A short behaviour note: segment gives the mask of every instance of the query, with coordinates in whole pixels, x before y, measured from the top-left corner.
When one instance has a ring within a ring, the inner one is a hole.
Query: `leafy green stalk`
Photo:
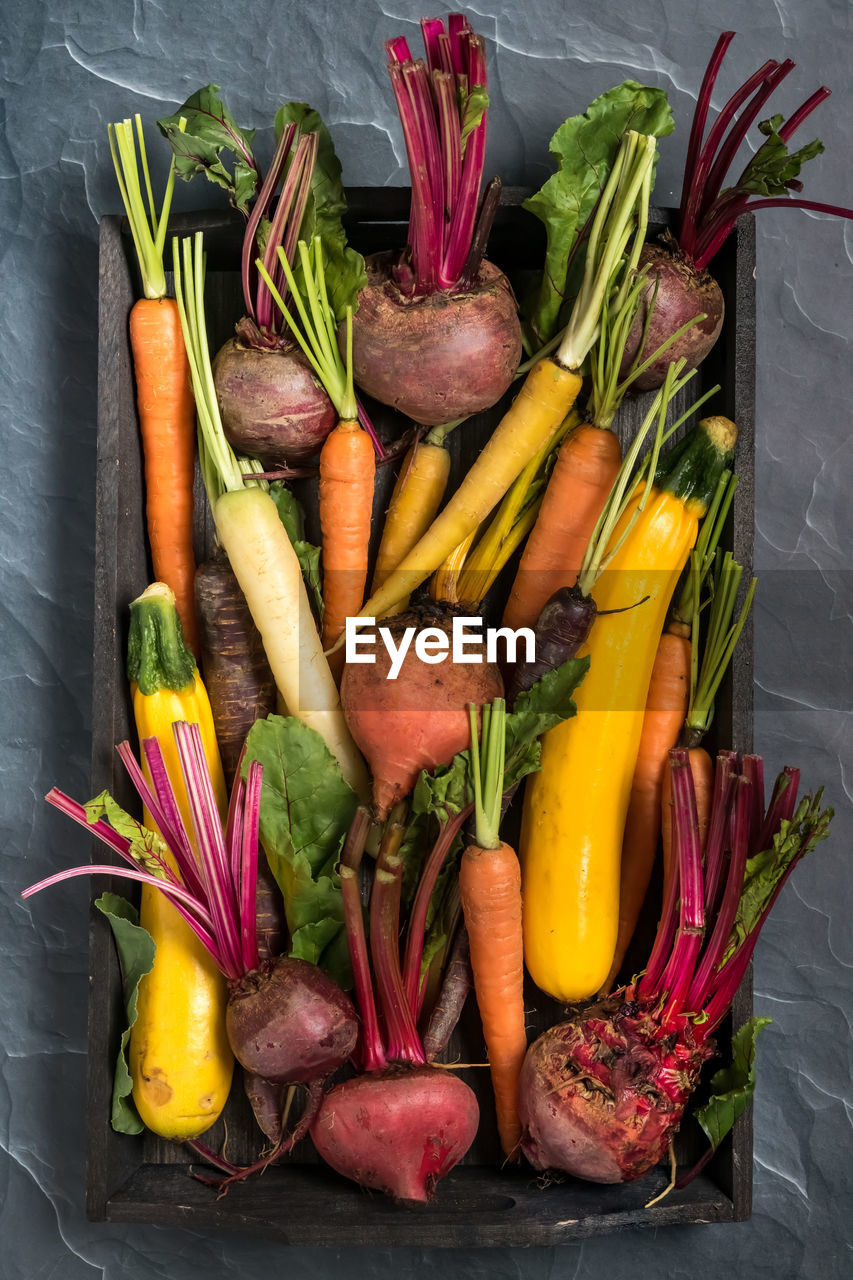
[[[111,154],[120,191],[137,255],[145,298],[162,300],[166,295],[166,285],[163,261],[163,253],[176,172],[174,157],[170,166],[166,187],[159,215],[154,205],[141,118],[136,114],[136,140],[130,118],[107,126]],[[147,215],[139,175],[140,163],[143,172],[148,204]],[[180,117],[175,124],[176,133],[181,137],[185,121]],[[136,151],[137,141],[139,150],[139,160]]]
[[[351,375],[351,309],[347,307],[348,343],[348,361],[345,365],[337,345],[335,319],[331,311],[325,286],[322,245],[319,236],[314,236],[310,250],[303,240],[298,244],[303,276],[301,285],[297,282],[283,251],[279,249],[279,261],[298,313],[299,321],[291,314],[263,263],[258,258],[256,265],[291,332],[314,370],[341,418],[350,421],[358,417]]]
[[[476,842],[483,849],[496,849],[500,847],[499,827],[501,818],[506,748],[506,705],[504,699],[498,698],[482,708],[482,732],[478,743],[476,703],[469,703],[469,716],[471,727],[471,742]]]
[[[683,358],[668,367],[665,383],[658,392],[622,464],[588,543],[578,578],[578,588],[585,597],[590,594],[598,577],[624,541],[647,503],[652,487],[647,484],[630,519],[626,524],[616,544],[611,546],[611,539],[634,494],[638,478],[635,474],[635,467],[647,436],[653,424],[657,423],[651,453],[650,473],[654,475],[662,442],[667,410],[672,399],[693,375],[693,370],[680,378],[685,362]]]
[[[558,169],[523,206],[542,222],[548,235],[543,275],[533,295],[525,302],[525,349],[528,353],[544,346],[564,328],[580,281],[586,235],[603,189],[609,177],[622,136],[629,130],[662,138],[672,132],[673,122],[665,92],[628,80],[596,98],[585,113],[567,119],[550,140],[550,152]]]
[[[282,891],[291,943],[290,954],[318,964],[341,984],[349,987],[351,979],[345,933],[343,903],[337,865],[358,801],[320,735],[296,718],[273,715],[256,722],[249,732],[242,770],[245,777],[250,761],[257,760],[264,766],[260,808],[260,839],[271,870]]]
[[[643,206],[647,210],[650,188],[650,175],[656,152],[656,139],[629,130],[623,137],[612,171],[602,194],[589,237],[583,280],[557,354],[558,362],[571,370],[579,369],[598,335],[602,308],[612,289],[630,238],[641,219]],[[634,257],[640,250],[635,244]]]
[[[183,240],[181,253],[177,237],[173,239],[173,260],[175,293],[189,366],[198,420],[199,435],[204,453],[203,479],[216,487],[214,491],[206,490],[212,507],[222,492],[244,489],[245,483],[236,456],[224,435],[212,371],[204,310],[205,264],[202,233],[198,232],[192,240],[188,237]]]
[[[752,605],[757,579],[752,579],[739,615],[733,623],[736,598],[743,570],[729,551],[723,554],[718,548],[715,557],[711,605],[701,664],[698,660],[699,646],[699,588],[694,591],[691,642],[691,690],[685,726],[686,745],[695,747],[707,731],[713,718],[715,697],[728,666]],[[698,554],[695,550],[691,558],[691,571],[698,580],[702,569]]]
[[[672,615],[672,623],[683,629],[685,635],[692,633],[700,595],[709,571],[714,563],[716,550],[739,482],[730,470],[725,470],[722,474],[702,524],[684,585]]]
[[[739,1118],[744,1113],[754,1094],[756,1083],[756,1045],[759,1033],[773,1021],[765,1017],[753,1017],[739,1028],[732,1038],[732,1063],[714,1073],[710,1083],[711,1095],[707,1103],[694,1113],[710,1142],[709,1148],[692,1169],[677,1180],[676,1189],[683,1189],[702,1171]]]
[[[219,85],[209,84],[192,94],[174,115],[158,120],[158,126],[172,147],[176,172],[185,182],[202,172],[212,182],[226,190],[233,206],[244,214],[248,214],[249,201],[254,197],[261,182],[261,175],[251,147],[255,131],[241,129],[219,96]],[[233,156],[233,175],[226,167],[222,159],[223,151]],[[180,119],[185,120],[185,129],[180,128]]]

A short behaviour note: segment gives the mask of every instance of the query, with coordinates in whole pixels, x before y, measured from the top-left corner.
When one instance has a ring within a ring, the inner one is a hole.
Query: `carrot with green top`
[[[155,210],[140,115],[135,116],[135,126],[129,118],[108,127],[111,153],[138,260],[144,294],[130,310],[129,330],[137,390],[137,402],[144,457],[147,526],[155,579],[166,583],[174,594],[185,636],[196,657],[201,653],[194,597],[195,562],[192,543],[195,442],[196,436],[195,405],[176,301],[167,296],[163,254],[176,170],[172,161],[159,216]],[[140,165],[148,204],[147,214],[140,177]]]
[[[503,698],[484,707],[482,735],[478,743],[476,706],[470,704],[472,766],[475,801],[475,841],[465,848],[460,864],[459,883],[464,918],[470,945],[470,960],[489,1061],[501,1147],[507,1159],[517,1159],[521,1133],[517,1104],[518,1082],[527,1047],[523,989],[524,974],[520,867],[515,850],[499,837],[504,774],[506,710]]]

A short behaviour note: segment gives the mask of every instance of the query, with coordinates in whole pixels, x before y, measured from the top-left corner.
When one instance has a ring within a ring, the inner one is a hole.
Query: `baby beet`
[[[429,1067],[394,1066],[343,1082],[326,1095],[309,1132],[319,1154],[336,1171],[366,1187],[383,1192],[401,1203],[421,1204],[431,1200],[436,1183],[450,1171],[466,1153],[477,1131],[479,1113],[476,1098],[471,1089],[451,1072]]]
[[[340,988],[316,966],[304,960],[282,957],[272,961],[264,962],[232,985],[226,1013],[226,1029],[234,1054],[246,1070],[272,1081],[303,1083],[331,1074],[347,1060],[355,1047],[358,1027],[354,1007]]]
[[[406,294],[393,279],[394,255],[385,252],[367,259],[368,284],[360,291],[358,312],[353,316],[353,353],[355,382],[370,395],[426,426],[441,425],[485,410],[495,404],[511,384],[521,356],[521,332],[515,299],[506,277],[490,263],[484,260],[471,290]]]
[[[303,358],[289,340],[271,335],[261,335],[252,321],[244,320],[237,327],[237,334],[219,350],[213,364],[214,381],[226,439],[237,451],[260,459],[269,469],[286,461],[299,461],[317,453],[338,419],[334,407]]]
[[[619,376],[626,376],[637,353],[650,302],[657,287],[653,310],[641,358],[645,359],[682,326],[703,313],[707,318],[699,321],[662,354],[633,384],[638,391],[645,391],[661,387],[670,363],[682,357],[686,360],[685,371],[695,368],[703,361],[719,337],[724,319],[724,302],[721,289],[709,272],[697,269],[681,252],[670,235],[663,244],[643,246],[640,256],[640,267],[648,266],[649,274],[637,315],[627,341]]]

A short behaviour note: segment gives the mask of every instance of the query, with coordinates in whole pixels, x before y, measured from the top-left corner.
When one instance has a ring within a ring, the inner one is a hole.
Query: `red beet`
[[[213,364],[214,380],[226,438],[236,451],[260,459],[269,469],[285,461],[299,461],[317,453],[338,418],[326,393],[293,343],[270,333],[261,336],[252,321],[244,320],[237,326],[237,336],[227,341],[217,354]]]
[[[357,1016],[349,999],[331,979],[315,966],[304,960],[283,957],[263,964],[232,984],[226,1015],[227,1034],[235,1056],[245,1069],[270,1081],[305,1083],[331,1074],[347,1060],[355,1047],[358,1031]]]
[[[367,259],[368,284],[359,294],[359,308],[353,319],[353,358],[355,382],[370,395],[424,425],[439,425],[483,411],[495,404],[511,384],[521,357],[521,332],[515,299],[506,277],[490,263],[484,260],[471,290],[406,294],[393,279],[394,254],[382,253]]]
[[[703,1062],[713,1050],[713,1041],[694,1042],[691,1025],[685,1021],[682,1035],[664,1034],[659,1023],[643,1007],[610,998],[586,1010],[582,1018],[560,1024],[542,1035],[531,1047],[523,1065],[519,1088],[519,1112],[523,1127],[522,1150],[537,1170],[559,1170],[599,1183],[631,1182],[665,1157],[671,1136],[676,1132]]]
[[[450,1072],[430,1067],[395,1066],[346,1081],[327,1094],[310,1130],[315,1147],[323,1159],[338,1172],[366,1187],[384,1192],[401,1203],[420,1204],[431,1200],[436,1183],[456,1165],[470,1147],[478,1126],[479,1112],[475,1095],[465,1083]]]
[[[430,770],[447,763],[470,742],[470,727],[467,708],[470,701],[480,705],[503,694],[503,681],[495,663],[452,663],[451,617],[443,610],[428,606],[383,620],[398,646],[407,628],[433,628],[448,636],[448,656],[441,664],[426,664],[416,655],[413,638],[395,680],[388,678],[392,663],[386,647],[377,640],[374,664],[346,664],[341,683],[341,702],[351,734],[369,764],[373,778],[373,797],[377,818],[384,819],[396,802],[409,794],[421,770]]]
[[[717,340],[724,320],[724,302],[721,289],[709,272],[697,270],[681,252],[671,236],[662,244],[646,244],[641,252],[640,266],[649,266],[649,274],[637,315],[627,341],[620,374],[625,377],[637,353],[651,298],[657,284],[657,294],[641,359],[656,351],[664,341],[691,319],[704,313],[708,318],[697,323],[664,352],[632,385],[639,391],[655,389],[663,384],[669,364],[682,357],[686,360],[685,371],[695,368],[702,362]]]

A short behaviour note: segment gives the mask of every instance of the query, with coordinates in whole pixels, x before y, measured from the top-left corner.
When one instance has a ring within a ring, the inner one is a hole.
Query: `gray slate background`
[[[853,232],[849,224],[787,211],[760,214],[758,245],[758,388],[756,562],[762,580],[756,607],[756,744],[771,776],[786,761],[801,766],[807,783],[823,782],[839,811],[831,844],[799,869],[763,935],[756,961],[757,1011],[775,1019],[761,1043],[756,1128],[755,1211],[750,1223],[608,1237],[555,1249],[440,1252],[285,1250],[258,1240],[86,1223],[84,1216],[86,889],[79,881],[23,906],[16,895],[25,883],[88,855],[87,843],[41,800],[51,783],[86,797],[90,724],[97,320],[97,219],[119,207],[106,141],[106,123],[139,110],[150,125],[203,83],[219,81],[238,120],[266,129],[280,101],[310,99],[331,126],[348,183],[405,184],[401,139],[384,68],[382,40],[400,32],[416,40],[420,4],[407,0],[294,5],[287,0],[76,0],[1,0],[0,15],[4,133],[0,147],[0,419],[3,481],[0,523],[2,702],[0,741],[4,873],[0,897],[4,978],[0,987],[0,1276],[15,1280],[222,1277],[273,1272],[308,1277],[379,1277],[432,1270],[455,1277],[705,1276],[719,1269],[738,1276],[832,1280],[851,1274],[851,1035],[853,951],[850,857],[853,754],[851,515]],[[723,0],[710,6],[675,0],[478,1],[468,14],[489,42],[492,107],[488,166],[511,184],[540,185],[547,173],[547,140],[561,121],[628,74],[668,89],[679,128],[663,145],[655,200],[676,204],[689,117],[704,65],[721,28],[738,29],[715,106],[765,58],[792,56],[799,65],[772,103],[787,114],[822,82],[835,91],[814,122],[830,153],[809,166],[811,198],[853,204],[849,123],[853,116],[853,10],[847,0]],[[208,189],[179,186],[177,208],[210,203]]]

